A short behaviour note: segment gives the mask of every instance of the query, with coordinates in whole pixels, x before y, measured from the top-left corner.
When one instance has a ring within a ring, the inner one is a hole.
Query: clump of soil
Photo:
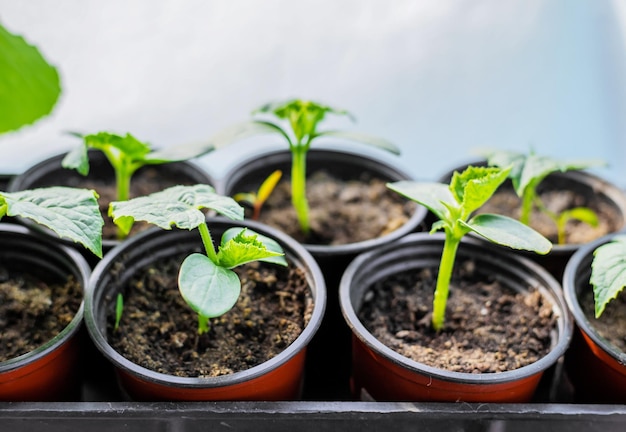
[[[582,310],[589,321],[599,334],[620,350],[626,353],[626,296],[623,292],[610,302],[606,307],[602,315],[597,320],[595,317],[593,290],[590,285],[589,288],[579,295],[579,300]]]
[[[598,227],[594,227],[586,223],[576,220],[571,220],[567,222],[565,244],[584,244],[609,233],[619,231],[622,221],[619,214],[616,214],[614,208],[607,203],[598,199],[591,201],[581,194],[566,190],[551,191],[547,190],[540,194],[540,199],[549,211],[555,214],[559,214],[565,210],[577,207],[589,207],[597,214],[599,221]],[[493,213],[508,216],[519,220],[521,212],[521,200],[512,189],[501,189],[480,209],[480,213]],[[542,234],[552,242],[557,245],[557,226],[552,219],[535,207],[532,212],[530,222],[531,227]]]
[[[29,274],[14,273],[5,268],[0,268],[0,361],[5,361],[27,353],[43,345],[62,331],[72,320],[78,311],[82,300],[82,289],[73,277],[63,283],[48,283]]]
[[[538,292],[529,287],[529,293],[517,293],[490,277],[479,276],[472,261],[467,261],[457,264],[451,285],[444,327],[440,332],[434,332],[431,327],[433,293],[436,282],[436,269],[424,269],[399,273],[375,284],[368,292],[359,314],[360,319],[368,330],[384,344],[406,357],[437,368],[466,373],[491,373],[513,370],[535,362],[549,352],[556,321],[551,304]]]
[[[148,369],[167,374],[186,377],[214,377],[248,369],[272,358],[279,354],[299,336],[309,321],[313,308],[313,300],[303,271],[290,264],[288,268],[255,262],[236,268],[242,282],[241,296],[234,308],[223,316],[210,320],[210,332],[199,336],[197,332],[197,316],[182,299],[177,284],[178,270],[184,256],[174,259],[163,260],[139,273],[124,289],[124,312],[118,331],[113,330],[114,316],[110,315],[108,332],[111,345],[126,358]]]
[[[417,205],[385,187],[386,181],[365,174],[359,179],[347,181],[340,180],[323,171],[314,172],[307,180],[307,198],[309,202],[311,234],[305,238],[299,227],[296,213],[291,203],[291,191],[289,181],[281,181],[265,203],[261,212],[260,221],[277,228],[299,241],[308,244],[339,245],[367,240],[383,236],[397,229],[409,220]]]

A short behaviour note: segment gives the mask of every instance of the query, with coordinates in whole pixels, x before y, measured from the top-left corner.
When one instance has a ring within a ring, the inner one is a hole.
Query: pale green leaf
[[[236,273],[231,270],[215,265],[206,255],[195,253],[188,256],[183,262],[180,268],[178,282],[180,293],[190,308],[203,317],[212,318],[220,316],[229,311],[236,303],[239,297],[241,289],[241,283]]]
[[[559,219],[566,221],[573,219],[586,223],[593,227],[597,227],[599,223],[599,218],[595,211],[589,208],[583,207],[578,207],[563,211],[559,216]]]
[[[539,254],[546,254],[552,249],[552,243],[540,234],[531,228],[514,219],[505,216],[492,214],[480,214],[471,219],[468,223],[460,221],[461,224],[477,234],[494,243],[516,249],[526,250],[535,252]]]
[[[8,193],[2,192],[0,196],[3,203],[1,207],[6,208],[7,216],[19,216],[28,218],[48,228],[60,236],[81,244],[98,256],[102,258],[102,229],[104,222],[100,213],[96,193],[92,190],[56,186]]]
[[[262,261],[287,266],[282,247],[276,241],[272,239],[245,228],[231,228],[224,233],[221,240],[221,245],[217,254],[219,265],[228,268],[232,268],[249,262],[258,261]]]
[[[127,201],[118,201],[110,203],[109,214],[120,228],[125,231],[132,225],[133,221],[143,221],[151,223],[164,229],[169,229],[173,226],[190,230],[195,228],[205,221],[205,216],[201,209],[206,208],[211,209],[222,215],[234,220],[242,220],[244,216],[242,207],[231,198],[220,195],[215,192],[214,188],[208,185],[194,185],[192,186],[174,186],[162,191],[145,196],[138,197]]]
[[[397,155],[400,155],[400,149],[388,140],[379,137],[357,132],[349,131],[325,131],[317,133],[316,137],[322,137],[322,136],[339,138],[376,147],[390,152]]]
[[[410,181],[399,181],[392,183],[387,183],[387,187],[405,197],[422,205],[427,208],[432,212],[440,219],[445,219],[448,212],[446,206],[441,202],[451,203],[455,202],[454,198],[447,185],[439,183],[425,183]]]
[[[507,178],[509,174],[510,168],[504,169],[489,167],[480,167],[470,166],[461,173],[457,172],[454,173],[450,183],[450,190],[457,201],[462,206],[464,213],[468,215],[482,206],[495,192],[498,188]]]
[[[62,167],[68,169],[74,169],[82,175],[86,176],[89,172],[89,165],[88,150],[87,146],[83,142],[69,152],[65,156],[62,161]]]
[[[592,263],[592,271],[590,279],[594,291],[595,307],[595,315],[597,319],[601,316],[609,302],[617,297],[626,285],[626,236],[615,236],[612,241],[597,248],[594,252],[594,257]]]
[[[16,130],[25,125],[31,124],[52,111],[61,93],[61,89],[59,75],[56,69],[46,61],[37,48],[29,44],[20,36],[11,34],[0,24],[0,134],[9,131]]]
[[[124,136],[120,136],[112,133],[104,132],[101,132],[84,136],[85,143],[88,147],[103,150],[110,148],[114,148],[131,159],[136,160],[142,160],[151,150],[151,146],[148,144],[140,141],[130,134],[128,133]]]

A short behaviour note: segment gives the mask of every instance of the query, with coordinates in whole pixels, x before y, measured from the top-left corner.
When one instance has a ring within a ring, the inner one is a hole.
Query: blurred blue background
[[[130,133],[159,147],[204,140],[233,123],[248,119],[251,110],[268,101],[292,97],[308,98],[351,111],[357,119],[355,125],[344,119],[331,120],[326,125],[376,134],[392,141],[404,151],[398,160],[381,152],[380,157],[394,160],[420,180],[431,180],[458,164],[474,159],[473,150],[485,147],[525,150],[562,158],[601,158],[611,165],[596,172],[626,187],[625,56],[626,1],[620,0],[401,0],[288,1],[118,0],[33,0],[26,2],[0,0],[0,22],[11,31],[23,35],[60,69],[64,92],[52,115],[33,126],[0,137],[0,173],[15,173],[46,157],[65,151],[77,143],[63,131]],[[221,149],[199,160],[218,178],[241,153],[241,146],[237,152]],[[284,144],[268,140],[241,143],[247,153]]]

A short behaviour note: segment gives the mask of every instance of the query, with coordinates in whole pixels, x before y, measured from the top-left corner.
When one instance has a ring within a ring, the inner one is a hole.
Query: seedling
[[[579,170],[599,165],[599,161],[571,161],[567,162],[559,161],[543,156],[538,156],[533,153],[525,154],[507,151],[493,151],[485,154],[489,165],[503,167],[512,166],[510,176],[516,193],[522,201],[520,221],[529,226],[532,211],[535,206],[554,221],[557,227],[558,244],[565,244],[565,227],[568,221],[574,219],[588,224],[594,227],[598,226],[598,217],[594,211],[585,207],[578,207],[566,210],[558,214],[549,211],[542,202],[537,192],[537,188],[548,175],[555,172],[564,172],[572,170]]]
[[[472,232],[494,243],[517,249],[529,250],[541,254],[547,254],[553,245],[547,239],[529,227],[511,218],[494,214],[481,214],[471,217],[472,213],[480,207],[489,199],[510,173],[511,168],[470,167],[461,173],[455,172],[449,185],[438,183],[422,183],[403,181],[386,184],[390,189],[428,208],[439,220],[433,224],[431,233],[443,228],[445,237],[433,303],[432,328],[439,332],[443,327],[450,282],[458,247],[464,235]]]
[[[107,158],[115,172],[115,176],[117,193],[116,200],[124,201],[129,199],[131,179],[134,173],[140,168],[146,165],[156,165],[186,160],[200,156],[213,150],[213,145],[209,143],[179,146],[159,151],[153,151],[152,147],[147,143],[140,141],[130,134],[123,136],[105,132],[87,135],[72,132],[71,134],[82,139],[82,143],[67,154],[61,163],[64,168],[77,170],[81,175],[87,175],[89,171],[88,149],[93,148],[101,151]],[[118,238],[126,237],[120,232]]]
[[[595,317],[600,318],[607,305],[621,293],[626,285],[626,236],[620,235],[614,237],[611,242],[603,244],[594,251],[590,281],[593,287],[595,304]]]
[[[163,191],[125,201],[110,203],[109,214],[121,230],[127,234],[135,221],[144,221],[168,230],[174,227],[190,230],[198,229],[205,249],[206,254],[194,253],[185,258],[179,270],[178,281],[180,293],[186,302],[198,315],[198,334],[209,332],[209,319],[221,316],[230,310],[235,304],[240,294],[241,284],[237,275],[232,269],[240,265],[254,261],[261,261],[287,266],[283,251],[278,242],[245,228],[231,228],[222,235],[220,247],[216,250],[202,209],[210,209],[233,220],[243,220],[243,208],[231,198],[218,195],[210,185],[197,185],[193,186],[174,186]]]
[[[117,294],[116,301],[115,316],[114,331],[117,331],[118,329],[123,315],[124,303],[123,295],[120,293]]]
[[[22,37],[11,34],[0,24],[0,134],[17,129],[32,123],[51,112],[61,92],[59,76],[57,70],[46,61],[35,47],[28,44]],[[37,223],[50,229],[61,237],[67,238],[83,245],[99,257],[102,257],[101,230],[104,223],[98,208],[97,195],[94,191],[62,187],[50,187],[9,193],[0,191],[0,219],[5,216],[18,216],[31,219]]]
[[[378,147],[396,154],[400,152],[394,145],[383,139],[355,132],[329,130],[320,132],[317,128],[327,114],[352,117],[347,111],[334,108],[310,101],[295,99],[286,101],[266,104],[253,112],[254,120],[228,129],[214,138],[216,146],[221,146],[245,137],[261,133],[267,133],[278,134],[286,140],[292,153],[291,180],[292,203],[296,211],[301,230],[306,236],[310,232],[309,207],[306,195],[306,157],[312,143],[321,137],[335,137]]]
[[[243,193],[238,193],[232,197],[238,202],[247,202],[253,206],[253,212],[252,219],[258,221],[262,207],[271,194],[282,176],[282,171],[276,170],[267,177],[263,182],[256,193],[255,192]]]

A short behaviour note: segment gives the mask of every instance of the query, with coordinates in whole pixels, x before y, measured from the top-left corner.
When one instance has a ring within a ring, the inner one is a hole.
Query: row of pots
[[[594,343],[604,343],[601,337],[586,328],[590,323],[576,308],[576,294],[588,288],[588,269],[593,248],[608,238],[583,246],[575,253],[571,246],[554,249],[548,257],[570,262],[563,278],[565,296],[556,277],[562,269],[548,272],[549,264],[538,265],[526,257],[489,246],[476,239],[466,239],[459,251],[460,260],[473,258],[481,274],[494,275],[519,292],[534,286],[552,303],[557,320],[550,353],[534,363],[512,371],[483,374],[448,372],[407,359],[379,342],[361,323],[357,314],[367,292],[375,283],[399,272],[436,266],[442,245],[441,236],[420,233],[427,218],[426,210],[418,206],[406,224],[386,236],[343,246],[303,245],[277,230],[260,223],[248,221],[242,224],[278,240],[292,263],[303,269],[314,300],[314,308],[307,326],[298,339],[272,360],[244,371],[213,378],[186,378],[166,376],[130,362],[111,347],[107,330],[116,295],[136,269],[146,266],[153,256],[168,256],[197,248],[200,240],[190,232],[149,230],[112,247],[103,260],[90,266],[73,248],[40,235],[31,240],[31,232],[16,226],[6,226],[3,233],[15,246],[1,258],[15,260],[19,249],[30,261],[26,268],[44,263],[52,273],[69,272],[85,287],[85,322],[89,335],[101,354],[117,368],[119,381],[128,397],[139,400],[204,400],[213,399],[292,400],[302,396],[302,378],[306,372],[309,397],[317,399],[429,400],[440,401],[519,402],[531,400],[543,373],[553,367],[564,356],[581,360],[583,344],[570,344],[574,328],[570,308],[578,328]],[[81,309],[72,323],[61,335],[35,351],[0,364],[0,398],[7,400],[42,400],[63,397],[57,392],[71,381],[69,373],[79,368],[80,357],[62,341],[80,339]],[[412,178],[391,165],[358,154],[327,150],[310,150],[308,170],[336,168],[342,177],[351,178],[368,170],[388,182]],[[275,168],[288,170],[290,156],[288,152],[278,151],[262,157],[256,157],[235,168],[218,190],[227,195],[247,188],[263,179]],[[610,363],[611,384],[607,387],[594,378],[580,384],[591,402],[625,402],[624,354],[608,351],[598,361]],[[574,173],[587,179],[587,188],[615,203],[626,215],[626,199],[603,183],[591,175]],[[48,379],[37,372],[45,353],[52,352],[59,357],[67,351],[68,356]],[[233,223],[219,218],[209,218],[211,229],[220,234]],[[56,173],[54,168],[32,183],[21,183],[19,187],[30,188],[43,185]],[[195,169],[192,164],[183,163],[177,178]],[[20,394],[15,388],[24,379],[31,387]],[[579,386],[573,367],[568,370],[570,379]],[[96,179],[113,175],[91,170]],[[191,182],[212,182],[211,177],[195,178]],[[49,394],[41,393],[47,382],[54,390]],[[66,179],[74,174],[62,171],[61,178]],[[588,378],[590,370],[586,364],[583,375]],[[18,176],[14,185],[25,177]],[[60,157],[53,165],[60,166]]]

